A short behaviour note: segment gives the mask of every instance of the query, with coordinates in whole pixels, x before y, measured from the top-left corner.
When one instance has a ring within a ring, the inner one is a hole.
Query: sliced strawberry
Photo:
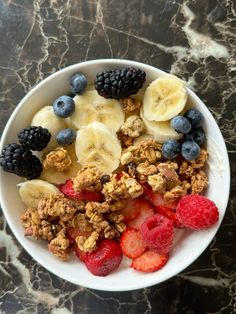
[[[174,208],[170,208],[162,205],[158,205],[154,207],[155,212],[156,212],[166,217],[171,220],[176,228],[181,228],[182,226],[178,219],[177,220],[176,214],[176,210]]]
[[[163,198],[163,194],[156,192],[152,191],[152,188],[148,185],[146,184],[143,186],[144,190],[144,194],[149,201],[154,205],[156,206],[161,205],[167,207],[176,209],[178,202],[178,200],[172,201],[167,201]]]
[[[132,228],[139,229],[141,225],[147,217],[148,217],[154,214],[153,205],[148,201],[144,199],[137,199],[138,203],[139,201],[140,210],[140,214],[134,219],[127,222],[128,227]]]
[[[84,190],[80,192],[76,192],[73,186],[73,183],[71,179],[68,179],[64,184],[60,185],[59,186],[60,191],[67,196],[80,200],[89,201],[93,201],[100,202],[103,200],[103,196],[100,191],[92,191]]]
[[[140,213],[141,209],[140,204],[140,199],[136,199],[128,198],[125,206],[121,211],[124,217],[124,221],[127,221],[135,219]]]
[[[152,272],[156,271],[160,269],[167,263],[168,259],[168,254],[160,254],[152,250],[149,250],[145,252],[140,256],[136,258],[132,261],[131,267],[136,270],[144,272]]]
[[[76,238],[79,236],[84,236],[88,237],[91,233],[91,232],[83,230],[83,229],[78,226],[79,227],[73,227],[67,228],[66,233],[66,235],[72,245],[74,243]]]
[[[122,235],[120,241],[121,251],[122,249],[123,254],[132,259],[138,257],[145,251],[146,247],[142,236],[139,230],[128,228]]]

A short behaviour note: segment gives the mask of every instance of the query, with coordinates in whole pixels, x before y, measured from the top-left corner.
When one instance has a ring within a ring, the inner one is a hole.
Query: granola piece
[[[104,196],[106,201],[117,201],[121,199],[128,198],[128,197],[135,198],[139,196],[143,193],[143,189],[141,185],[139,184],[137,180],[129,176],[126,172],[122,172],[122,174],[121,178],[117,178],[117,174],[113,174],[111,177],[110,181],[104,184],[102,192]]]
[[[132,177],[135,178],[137,174],[136,167],[136,166],[133,162],[129,162],[131,163],[128,163],[126,167],[127,167],[128,174]]]
[[[195,172],[195,171],[192,166],[185,161],[183,161],[180,166],[178,172],[180,176],[186,179],[188,179],[192,177],[192,176]]]
[[[86,214],[88,218],[90,218],[95,214],[100,214],[107,213],[109,210],[109,204],[105,202],[104,203],[94,202],[88,202],[85,207],[86,211]]]
[[[201,148],[199,157],[196,160],[190,161],[189,162],[194,170],[195,169],[203,168],[206,162],[208,157],[208,153],[207,153],[206,149]]]
[[[176,186],[180,185],[180,182],[179,177],[172,164],[166,163],[161,163],[157,165],[157,168],[159,172],[160,173],[165,177],[166,181],[166,189],[169,190]]]
[[[117,135],[119,140],[120,140],[122,148],[123,147],[128,147],[133,145],[134,139],[135,138],[132,138],[126,135],[121,132],[118,132]]]
[[[97,245],[97,242],[99,238],[99,233],[95,231],[93,231],[90,236],[87,237],[83,236],[79,236],[75,239],[77,246],[78,244],[79,249],[85,252],[90,252],[96,249]]]
[[[37,209],[32,208],[28,208],[21,216],[21,221],[24,228],[26,228],[30,227],[34,225],[35,226],[39,226],[41,222],[41,220],[38,212]]]
[[[122,199],[120,200],[107,203],[109,204],[109,208],[110,212],[112,212],[120,210],[124,208],[125,206],[127,201],[125,200],[127,199]]]
[[[191,194],[199,194],[207,187],[208,183],[207,177],[204,171],[200,170],[197,174],[192,176],[191,179]]]
[[[93,191],[96,190],[101,190],[101,181],[100,179],[101,175],[99,171],[96,167],[96,166],[91,165],[87,165],[82,168],[72,180],[73,182],[73,186],[76,191],[79,192],[84,189]]]
[[[124,215],[119,212],[112,212],[108,214],[108,218],[110,222],[118,223],[123,221],[124,219]]]
[[[178,186],[173,187],[170,191],[166,191],[163,196],[166,201],[173,201],[183,196],[184,195],[188,194],[187,193],[186,188],[185,190],[183,186],[178,185]]]
[[[118,232],[119,232],[119,237],[120,235],[120,234],[124,232],[126,229],[126,224],[122,222],[119,222],[115,224],[115,227]]]
[[[156,192],[163,193],[166,189],[166,178],[162,175],[164,174],[159,173],[158,174],[150,175],[148,176],[148,180],[147,180],[149,185],[151,186],[153,191]]]
[[[142,103],[142,101],[131,97],[126,97],[128,98],[125,98],[121,100],[124,112],[130,112],[136,110],[137,110],[141,107]]]
[[[77,211],[78,207],[78,201],[73,200],[66,197],[62,194],[58,194],[56,195],[50,195],[49,197],[41,199],[38,204],[38,210],[39,216],[42,220],[43,219],[47,218],[49,216],[56,217],[60,217],[62,220],[64,215],[69,215],[69,219],[71,219],[72,215]],[[65,220],[67,219],[66,217]]]
[[[157,173],[158,171],[156,166],[152,164],[149,164],[146,160],[145,162],[138,164],[137,168],[136,169],[137,174],[139,178],[139,179],[142,183],[147,181],[147,178],[152,175]]]
[[[141,118],[137,115],[133,115],[129,117],[128,117],[125,122],[121,127],[121,132],[126,135],[132,138],[136,138],[136,137],[140,136],[140,135],[144,129],[144,124]]]
[[[49,251],[62,260],[67,260],[69,257],[69,245],[70,245],[69,241],[66,236],[64,230],[61,230],[53,240],[49,243],[48,247]]]
[[[100,235],[104,234],[104,230],[106,230],[106,228],[110,225],[108,221],[107,220],[104,220],[100,221],[93,221],[92,226],[93,226],[93,230],[97,231]]]
[[[40,225],[40,227],[38,231],[38,237],[48,241],[51,241],[55,236],[62,228],[59,224],[55,223],[50,223],[49,221],[43,220]]]
[[[104,230],[104,237],[108,239],[112,239],[118,237],[119,237],[120,234],[114,226],[112,226],[108,225]]]
[[[71,158],[67,150],[62,147],[59,147],[54,150],[48,153],[45,158],[43,162],[43,167],[46,169],[53,168],[57,171],[61,172],[64,171],[68,171],[72,162]]]

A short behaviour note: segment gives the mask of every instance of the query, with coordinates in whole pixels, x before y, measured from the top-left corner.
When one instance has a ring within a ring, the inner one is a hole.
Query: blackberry
[[[146,73],[139,69],[130,67],[126,67],[128,68],[113,69],[97,73],[95,81],[95,87],[98,93],[105,98],[121,99],[137,93],[142,86],[145,81],[146,77]]]
[[[40,176],[42,169],[42,165],[39,159],[34,155],[32,153],[29,148],[25,147],[25,146],[14,143],[5,145],[0,156],[0,166],[6,171],[28,179],[34,179]]]
[[[31,127],[25,128],[19,131],[17,135],[20,143],[21,144],[31,149],[36,151],[40,151],[44,149],[50,141],[51,135],[47,128],[43,128],[40,126],[33,126]]]

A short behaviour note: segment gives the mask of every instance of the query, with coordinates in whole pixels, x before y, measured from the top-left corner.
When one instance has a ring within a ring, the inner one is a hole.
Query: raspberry
[[[197,195],[193,194],[194,195],[186,195],[181,198],[177,206],[176,216],[182,225],[190,229],[199,230],[207,228],[211,226],[217,222],[219,218],[219,212],[217,207],[214,202],[207,198],[201,195]]]
[[[165,254],[169,252],[171,249],[173,242],[174,235],[174,231],[173,222],[167,218],[159,214],[155,214],[150,217],[147,218],[141,226],[140,230],[147,246],[151,249],[152,249],[161,254]]]

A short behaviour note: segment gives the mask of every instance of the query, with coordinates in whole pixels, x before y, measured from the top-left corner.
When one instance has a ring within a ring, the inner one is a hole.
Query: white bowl
[[[124,258],[119,269],[106,277],[97,277],[88,272],[85,266],[77,258],[72,258],[67,262],[60,261],[48,251],[46,243],[42,241],[33,240],[24,236],[24,230],[20,222],[20,214],[26,210],[19,197],[16,185],[21,179],[14,175],[0,170],[0,197],[3,210],[9,225],[19,242],[34,259],[48,270],[58,276],[75,284],[94,289],[110,291],[121,291],[132,290],[146,287],[160,283],[177,274],[183,270],[199,257],[212,240],[220,225],[226,210],[228,200],[230,184],[230,173],[228,157],[223,137],[216,122],[207,108],[203,103],[192,91],[188,89],[189,102],[196,108],[202,112],[205,118],[204,128],[207,135],[207,146],[210,156],[208,164],[209,187],[205,194],[219,206],[220,215],[218,223],[211,228],[203,231],[194,232],[180,231],[177,236],[169,261],[161,270],[153,273],[140,273],[128,267],[130,261]],[[33,114],[45,105],[50,105],[57,97],[70,91],[69,80],[73,73],[80,71],[85,73],[89,81],[93,82],[96,73],[105,69],[128,66],[139,67],[147,73],[147,83],[166,73],[151,66],[136,62],[125,60],[106,59],[90,61],[73,65],[59,71],[53,74],[36,86],[24,97],[11,116],[6,126],[1,139],[0,150],[2,150],[4,144],[15,142],[17,133],[20,129],[29,125]]]

